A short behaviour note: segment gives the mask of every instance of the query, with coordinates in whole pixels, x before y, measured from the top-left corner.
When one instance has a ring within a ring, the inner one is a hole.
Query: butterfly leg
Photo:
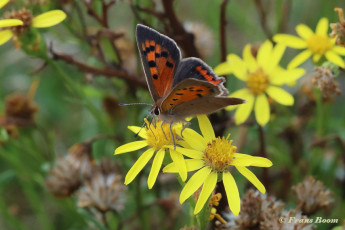
[[[192,123],[188,121],[183,121],[183,124],[182,129],[180,134],[183,139],[183,134],[182,133],[184,130],[186,128]]]
[[[173,122],[170,122],[169,124],[169,128],[172,139],[173,144],[174,148],[175,151],[176,149],[175,139],[173,134],[172,127]]]
[[[163,120],[161,124],[161,129],[166,139],[167,141],[168,139],[164,131],[163,126],[165,123]]]

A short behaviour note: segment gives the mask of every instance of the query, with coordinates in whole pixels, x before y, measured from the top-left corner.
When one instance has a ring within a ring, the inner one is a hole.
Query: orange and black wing
[[[202,81],[208,82],[213,84],[214,85],[218,85],[221,91],[220,95],[228,95],[228,91],[227,90],[223,85],[225,81],[225,79],[221,77],[218,77],[208,65],[200,59],[198,58],[192,57],[190,58],[186,58],[181,61],[178,67],[176,72],[176,76],[174,77],[173,86],[174,87],[181,82],[186,79],[196,79]]]
[[[166,36],[161,34],[154,30],[146,26],[138,24],[136,32],[137,43],[141,58],[146,77],[147,83],[152,97],[155,102],[159,99],[163,97],[168,94],[171,89],[173,84],[173,80],[176,70],[181,58],[181,54],[179,49],[174,41]]]

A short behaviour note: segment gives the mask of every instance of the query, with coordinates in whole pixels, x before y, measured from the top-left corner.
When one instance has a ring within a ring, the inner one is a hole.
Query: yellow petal
[[[231,164],[231,165],[238,166],[242,166],[249,167],[247,166],[264,167],[270,167],[272,166],[272,162],[269,159],[261,157],[255,157],[245,154],[235,153],[234,158],[234,159]]]
[[[4,30],[0,31],[0,45],[4,44],[6,42],[12,38],[13,34],[11,30]]]
[[[321,18],[318,23],[316,28],[316,32],[315,33],[319,35],[327,35],[328,29],[328,19],[324,17],[325,18]]]
[[[243,50],[243,59],[246,64],[249,71],[249,72],[253,72],[257,70],[258,69],[258,65],[257,61],[253,56],[251,51],[251,47],[248,43]]]
[[[294,101],[294,100],[293,96],[284,90],[278,87],[273,86],[269,86],[266,91],[269,96],[273,99],[279,103],[283,105],[287,105],[288,106],[293,105]]]
[[[260,192],[264,194],[266,191],[264,186],[258,179],[250,170],[245,167],[240,166],[236,166],[237,170],[253,184]]]
[[[137,150],[138,150],[147,146],[148,145],[146,141],[134,141],[136,142],[131,142],[118,147],[114,152],[115,155],[124,153],[131,152]]]
[[[270,109],[268,101],[266,95],[262,94],[260,95],[258,95],[255,104],[255,116],[258,123],[262,126],[263,126],[269,121],[270,115]]]
[[[161,149],[156,153],[156,154],[153,161],[150,173],[148,179],[148,188],[151,189],[155,183],[159,172],[161,168],[165,153],[165,150]]]
[[[0,0],[0,9],[6,5],[10,0]]]
[[[237,55],[231,54],[229,55],[228,56],[228,62],[229,62],[232,69],[233,74],[240,80],[245,81],[248,79],[246,63],[239,57]]]
[[[53,10],[45,13],[41,14],[37,16],[32,20],[33,26],[33,27],[38,28],[44,28],[53,26],[60,23],[61,22],[66,18],[66,14],[63,11],[59,10]]]
[[[292,59],[288,65],[288,69],[293,69],[295,68],[306,61],[312,54],[313,53],[309,50],[305,50],[303,51],[296,56],[295,57],[293,60]]]
[[[186,148],[184,148],[177,146],[176,147],[172,146],[167,146],[167,148],[175,150],[173,149],[175,148],[177,152],[181,153],[186,156],[193,159],[202,159],[204,153],[200,151]],[[206,146],[203,147],[206,148]]]
[[[224,171],[223,174],[222,179],[223,177],[223,182],[226,193],[227,198],[230,209],[233,213],[237,217],[240,211],[240,198],[238,189],[235,181],[233,177],[228,171]]]
[[[183,131],[183,138],[193,149],[201,151],[204,151],[206,147],[207,143],[203,137],[195,131],[189,128],[188,128]]]
[[[333,51],[338,54],[343,55],[345,55],[345,47],[335,46],[332,48],[332,52]]]
[[[239,105],[238,108],[235,113],[235,122],[237,125],[242,123],[246,121],[250,114],[253,109],[254,101],[255,103],[255,96],[250,93],[249,93],[244,97],[247,102],[244,104]]]
[[[128,129],[132,131],[134,133],[139,135],[137,136],[143,137],[141,138],[147,139],[147,134],[145,129],[137,126],[128,126]]]
[[[206,142],[208,143],[215,139],[215,134],[212,126],[210,121],[206,115],[200,115],[198,116],[197,117],[198,121],[201,132]]]
[[[266,66],[266,68],[265,72],[268,74],[270,74],[272,70],[276,68],[278,65],[286,49],[286,46],[281,44],[278,44],[273,48],[272,53],[268,62],[270,63]]]
[[[194,215],[198,214],[201,210],[205,204],[215,187],[217,182],[217,173],[211,172],[207,177],[202,188],[202,190],[200,194],[194,210]]]
[[[299,24],[296,28],[297,34],[305,40],[308,40],[314,33],[309,27],[304,24]]]
[[[211,170],[209,167],[204,167],[198,171],[191,177],[182,190],[179,199],[179,201],[181,204],[187,199],[202,185],[209,174],[210,174]]]
[[[326,59],[343,68],[345,67],[345,65],[344,61],[337,53],[330,51],[326,52],[325,55]]]
[[[264,72],[267,72],[267,68],[268,70],[271,64],[270,61],[273,45],[269,40],[266,40],[260,47],[258,51],[257,58],[258,64],[263,68]]]
[[[199,169],[203,167],[204,166],[204,162],[203,160],[195,159],[187,159],[185,160],[187,171],[187,172],[194,171]],[[166,173],[177,173],[179,172],[177,166],[176,168],[176,164],[173,162],[163,168],[163,172]]]
[[[8,27],[15,26],[23,25],[23,22],[21,20],[15,19],[3,19],[5,20],[0,20],[0,28],[4,27]]]
[[[246,100],[248,99],[244,97],[249,97],[249,100],[251,94],[248,88],[244,88],[239,90],[238,90],[230,94],[229,97],[236,97],[241,98]],[[227,107],[226,106],[226,110],[230,111],[235,109],[239,107],[241,105],[232,105]]]
[[[298,49],[302,49],[307,47],[307,42],[302,39],[298,37],[292,35],[284,34],[278,34],[274,36],[273,39],[275,42],[280,43],[292,48]]]
[[[133,181],[133,180],[143,168],[152,157],[155,151],[153,148],[150,148],[142,154],[131,168],[126,175],[124,184],[126,184],[126,185]]]
[[[321,54],[314,54],[312,58],[313,62],[316,63],[319,61],[322,56]]]
[[[272,71],[271,75],[269,76],[269,80],[271,84],[280,86],[280,85],[288,83],[295,81],[304,75],[306,71],[304,70],[306,69],[299,68],[286,70],[281,68],[276,68],[276,69]]]
[[[218,75],[223,75],[230,74],[232,73],[232,69],[230,64],[228,62],[224,62],[220,64],[214,68],[214,72]]]
[[[178,170],[178,172],[183,182],[184,181],[187,179],[187,170],[185,161],[181,153],[178,152],[171,149],[170,150],[170,154],[171,158],[175,164]]]

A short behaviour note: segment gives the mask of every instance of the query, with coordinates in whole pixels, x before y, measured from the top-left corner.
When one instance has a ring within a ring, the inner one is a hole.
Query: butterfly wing
[[[168,94],[172,87],[173,83],[173,79],[181,58],[181,53],[177,45],[173,40],[166,36],[161,34],[154,30],[146,26],[138,24],[136,32],[137,44],[142,62],[143,67],[145,72],[146,80],[152,97],[155,102],[159,99]]]
[[[190,79],[190,78],[208,82],[218,86],[222,92],[221,91],[221,95],[225,95],[224,96],[229,94],[227,90],[223,85],[224,82],[225,84],[225,79],[221,77],[218,77],[213,71],[211,67],[210,67],[204,62],[201,59],[193,57],[189,57],[191,58],[186,58],[181,61],[176,72],[176,76],[174,77],[173,86],[174,87],[175,86],[187,78]]]
[[[232,105],[241,104],[245,102],[245,100],[238,98],[234,98],[230,97],[222,96],[223,90],[219,85],[216,85],[208,81],[195,79],[196,78],[189,78],[182,81],[175,86],[169,95],[164,98],[160,106],[161,114],[166,117],[170,116],[169,120],[182,121],[185,117],[192,116],[203,114],[207,114],[212,113],[227,106]]]

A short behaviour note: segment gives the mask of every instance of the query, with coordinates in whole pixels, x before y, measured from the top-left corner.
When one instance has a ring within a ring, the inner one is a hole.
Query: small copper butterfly
[[[151,114],[156,116],[164,122],[169,122],[170,126],[175,122],[185,122],[185,118],[202,114],[207,114],[212,113],[227,106],[241,104],[246,101],[241,98],[227,97],[228,91],[224,86],[225,79],[216,75],[211,68],[200,59],[194,57],[181,59],[181,52],[174,40],[144,25],[138,24],[136,30],[137,45],[140,53],[142,64],[144,69],[149,90],[155,104],[151,107]]]

